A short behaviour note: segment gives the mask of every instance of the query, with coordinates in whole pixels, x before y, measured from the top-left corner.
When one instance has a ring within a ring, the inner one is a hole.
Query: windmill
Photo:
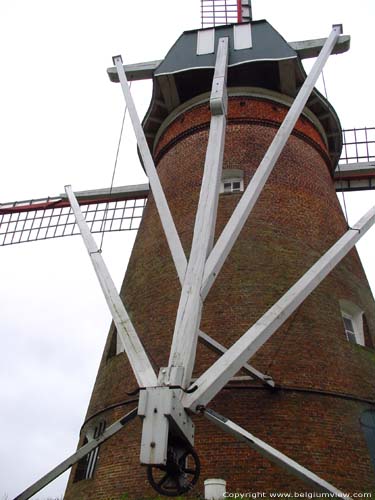
[[[224,116],[225,118],[225,113],[223,113],[223,105],[222,107],[223,101],[223,96],[219,96],[217,99],[214,95],[212,98],[212,110],[214,110],[214,116],[218,117],[216,118],[218,119],[213,119],[215,122],[223,122]],[[218,56],[217,60],[217,64],[216,69],[221,80],[218,80],[219,85],[224,83],[223,67],[219,66],[220,59]],[[215,415],[206,410],[202,411],[210,418],[214,420],[216,418]],[[116,60],[117,65],[117,72],[121,77],[121,71],[120,67],[119,62],[120,61]],[[261,375],[262,380],[268,385],[270,384],[270,381]],[[171,228],[173,228],[172,224],[168,223],[165,226],[167,230],[171,230]],[[151,444],[153,443],[155,444],[154,448],[158,449],[159,443],[152,441]],[[284,458],[279,456],[278,459],[285,464],[285,460]],[[72,197],[72,193],[70,191],[70,197],[72,201],[73,206],[74,204],[74,197]],[[188,398],[194,398],[194,392],[198,391],[194,391],[191,395],[185,397]],[[318,484],[323,485],[325,488],[329,488],[329,484],[328,486],[326,484],[320,483],[315,483]],[[180,380],[180,383],[173,383],[171,384],[180,387],[181,382]],[[175,262],[179,262],[178,254],[175,258]],[[145,415],[145,420],[147,426],[147,419],[150,417],[147,415]],[[333,489],[328,489],[325,491],[338,492]],[[176,356],[180,356],[181,352],[177,350],[176,355]],[[309,480],[316,481],[316,478],[312,478],[310,475]],[[181,268],[181,264],[177,264],[177,270]],[[187,386],[185,382],[182,388],[187,389]],[[289,463],[288,462],[288,467],[292,467],[293,469],[293,464]],[[123,86],[125,93],[127,88],[125,84]],[[262,443],[257,443],[257,447],[258,446],[262,447]],[[154,463],[156,465],[160,465],[161,461]],[[79,214],[76,208],[76,214],[79,218]],[[242,365],[238,366],[236,372],[243,365],[241,364]],[[150,463],[146,461],[150,459],[146,458],[144,463]],[[236,433],[236,429],[232,428],[232,431]],[[161,453],[163,454],[164,453],[165,455],[165,450],[163,451],[162,449]],[[223,421],[221,419],[221,425],[224,425]],[[306,475],[306,471],[302,471],[302,473]],[[180,278],[182,277],[183,273],[180,273]],[[139,369],[142,373],[143,369],[143,368]],[[53,204],[56,200],[52,200]],[[46,209],[44,205],[43,210],[45,210]],[[176,388],[178,389],[173,389],[178,391],[180,389]],[[231,426],[230,422],[227,426]],[[271,450],[267,450],[268,454]],[[223,57],[224,61],[227,58]],[[198,385],[198,389],[196,390],[199,390],[199,384],[196,385]],[[107,436],[105,433],[102,435]],[[226,43],[224,42],[220,42],[224,44]],[[213,214],[211,212],[211,218]],[[94,253],[96,253],[96,250],[94,250]],[[147,408],[145,411],[147,414]],[[241,30],[243,28],[240,28],[240,32]],[[209,226],[213,224],[208,224]],[[219,424],[220,422],[220,417],[219,419]],[[152,176],[149,173],[150,177]],[[59,208],[63,208],[61,207],[56,207]],[[170,418],[173,420],[173,417]],[[176,421],[177,425],[179,424]],[[225,49],[223,49],[224,51],[225,53]],[[129,101],[129,97],[128,95],[128,99]],[[144,159],[145,165],[146,163]],[[233,188],[236,186],[232,186]],[[156,197],[154,193],[155,199]],[[137,363],[137,359],[135,362]],[[238,430],[237,428],[237,432],[239,432]],[[185,445],[185,449],[186,451],[186,447]],[[152,448],[154,447],[149,446]],[[332,44],[335,45],[335,44],[336,43]],[[46,202],[49,203],[49,201]],[[355,236],[358,237],[358,236],[359,235]],[[182,351],[185,352],[185,351],[186,350]],[[160,460],[160,459],[161,458],[157,459]],[[164,420],[163,421],[165,424]],[[222,127],[222,123],[221,124]]]

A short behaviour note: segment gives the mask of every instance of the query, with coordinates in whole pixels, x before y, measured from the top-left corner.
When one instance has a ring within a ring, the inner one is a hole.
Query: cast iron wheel
[[[198,455],[192,447],[187,448],[186,444],[181,442],[176,442],[168,446],[167,463],[164,465],[148,465],[147,470],[147,477],[152,487],[159,493],[163,495],[172,497],[181,495],[191,490],[197,482],[200,474],[200,463]]]

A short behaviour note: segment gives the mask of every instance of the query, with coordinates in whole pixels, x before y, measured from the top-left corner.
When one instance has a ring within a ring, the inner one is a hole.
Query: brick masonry
[[[365,409],[374,408],[375,357],[372,349],[375,338],[375,312],[374,301],[357,253],[354,249],[250,361],[255,367],[271,375],[282,389],[270,391],[253,381],[231,382],[209,405],[344,491],[375,491],[375,477],[358,419]],[[333,186],[327,152],[323,137],[306,117],[301,117],[238,240],[207,298],[200,328],[228,347],[261,316],[346,230],[346,224]],[[180,288],[152,196],[150,196],[129,264],[121,294],[136,328],[156,368],[167,365]],[[154,153],[160,177],[185,250],[188,256],[204,163],[208,135],[209,111],[205,103],[180,113],[161,135]],[[202,462],[201,479],[193,494],[203,494],[203,479],[220,476],[228,481],[228,492],[314,491],[304,484],[199,417],[194,417],[197,428],[196,447]],[[74,466],[65,496],[66,500],[106,500],[118,498],[125,492],[133,499],[158,497],[148,484],[144,467],[139,466],[140,421],[136,420],[101,447],[96,471],[92,479],[73,483]],[[246,187],[287,111],[287,107],[269,100],[244,96],[230,99],[224,168],[242,168]],[[86,418],[101,412],[86,425],[92,425],[102,417],[110,424],[135,405],[119,405],[130,398],[125,394],[137,386],[124,354],[108,357],[114,333],[111,327]],[[345,338],[339,304],[342,299],[353,302],[365,312],[366,348],[350,344]],[[241,195],[220,195],[216,237],[225,225]],[[206,347],[199,344],[195,376],[203,372],[217,357]],[[80,445],[84,439],[85,425],[81,433]]]

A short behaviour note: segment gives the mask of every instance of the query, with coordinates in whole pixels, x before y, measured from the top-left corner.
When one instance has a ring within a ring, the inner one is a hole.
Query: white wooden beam
[[[214,247],[206,263],[201,295],[203,300],[207,295],[227,257],[238,237],[242,229],[279,157],[303,109],[325,64],[335,45],[340,33],[340,28],[334,27],[311,71],[304,83],[279,129],[258,168],[254,174],[247,188]]]
[[[157,385],[157,378],[142,344],[136,332],[112,279],[100,252],[83,216],[78,203],[71,186],[66,186],[65,191],[67,195],[83,239],[109,308],[119,336],[123,344],[126,353],[138,383],[140,387],[148,387]]]
[[[205,409],[203,413],[206,418],[213,423],[226,432],[234,436],[241,441],[245,443],[258,452],[263,456],[295,476],[301,479],[307,484],[322,492],[330,493],[338,497],[351,499],[329,483],[276,449],[266,443],[236,424],[232,421],[209,409]]]
[[[203,176],[190,256],[182,288],[173,337],[169,363],[169,367],[176,367],[180,366],[184,368],[182,386],[187,387],[190,383],[195,359],[197,339],[201,316],[202,304],[200,293],[206,260],[213,243],[222,167],[226,124],[226,111],[227,105],[226,82],[228,55],[228,38],[219,38],[218,47],[210,104],[212,114]]]
[[[183,281],[187,265],[186,259],[181,242],[179,237],[158,175],[147,142],[129,87],[122,62],[121,56],[117,56],[113,58],[115,64],[131,120],[141,156],[143,161],[144,167],[149,179],[150,186],[167,240],[180,281]]]
[[[266,313],[209,368],[194,383],[198,388],[194,393],[184,395],[183,403],[186,408],[196,411],[197,406],[205,405],[228,383],[230,379],[258,350],[289,317],[353,247],[375,222],[375,207],[373,207],[326,252]]]
[[[103,434],[97,438],[90,441],[85,445],[80,448],[74,453],[45,475],[17,496],[14,500],[27,500],[53,481],[89,453],[122,429],[123,427],[137,416],[137,407],[123,417],[115,422],[106,429]]]
[[[246,362],[242,367],[251,377],[258,380],[267,386],[271,388],[275,388],[275,383],[271,377],[261,372]],[[199,331],[199,340],[205,345],[217,353],[224,354],[227,350],[227,348],[202,331]]]

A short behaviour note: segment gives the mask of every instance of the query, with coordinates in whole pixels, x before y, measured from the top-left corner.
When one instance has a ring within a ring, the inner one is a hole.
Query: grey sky
[[[0,127],[1,136],[0,163],[2,178],[0,185],[0,202],[57,195],[68,182],[77,190],[106,187],[110,182],[124,104],[120,87],[109,82],[106,72],[113,55],[121,53],[125,62],[137,62],[162,58],[183,30],[197,28],[200,24],[200,0],[170,0],[137,2],[86,0],[1,0],[0,5],[0,54],[1,58]],[[0,270],[0,331],[2,362],[0,366],[0,427],[2,431],[0,451],[0,500],[5,492],[11,498],[72,452],[75,448],[110,322],[110,318],[80,237],[1,247]],[[352,47],[349,53],[331,57],[325,72],[328,95],[340,118],[344,128],[375,125],[373,90],[374,75],[372,34],[375,17],[375,3],[371,0],[317,0],[313,2],[298,0],[253,0],[254,19],[266,18],[288,41],[327,37],[333,23],[344,23],[344,33],[352,35]],[[105,236],[104,256],[117,285],[121,283],[134,234],[124,233]],[[127,121],[115,185],[146,182],[139,165],[132,133]],[[363,240],[359,248],[371,285],[375,290],[375,268],[373,262],[375,235],[374,228]],[[375,201],[374,192],[347,196],[350,215],[355,222]],[[140,114],[147,110],[150,94],[150,83],[134,83],[132,89]],[[58,480],[39,494],[38,498],[63,494],[66,477]]]

